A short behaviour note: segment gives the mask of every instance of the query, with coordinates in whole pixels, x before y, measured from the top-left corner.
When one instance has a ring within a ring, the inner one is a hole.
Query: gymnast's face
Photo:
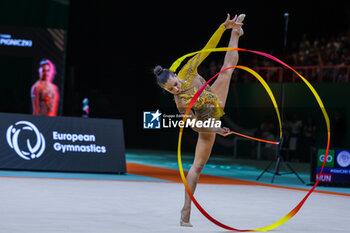
[[[51,75],[51,68],[49,64],[44,64],[39,70],[40,80],[46,81],[50,81],[48,80]]]
[[[175,74],[173,77],[169,78],[167,82],[163,85],[163,88],[167,91],[173,94],[179,94],[181,92],[181,88],[182,80],[180,80]]]

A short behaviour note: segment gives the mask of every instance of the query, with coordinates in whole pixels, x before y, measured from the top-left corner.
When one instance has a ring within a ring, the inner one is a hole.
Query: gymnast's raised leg
[[[228,69],[220,74],[211,87],[212,91],[217,95],[219,102],[221,108],[224,109],[228,93],[230,81],[233,73],[234,69]],[[231,35],[228,47],[238,48],[238,43],[239,39],[243,34],[243,29],[241,28],[243,20],[245,16],[244,14],[240,14],[236,21],[236,24],[232,26]],[[224,63],[222,69],[222,70],[231,66],[236,66],[238,62],[239,58],[238,51],[227,51],[225,55]]]
[[[198,139],[195,152],[195,156],[193,164],[188,173],[186,179],[190,189],[193,194],[196,188],[197,183],[201,172],[204,167],[210,156],[213,145],[215,141],[216,134],[207,132],[199,132]],[[230,69],[220,74],[216,81],[211,87],[213,92],[217,95],[219,102],[221,108],[224,108],[226,100],[228,93],[230,80],[232,75],[233,69]],[[232,26],[232,30],[229,45],[229,47],[233,47],[237,48],[238,44],[239,37],[243,34],[243,30],[241,29],[242,23],[244,16],[240,15],[235,21]],[[189,196],[185,190],[185,200],[184,205],[181,211],[180,226],[193,226],[190,224],[191,200]],[[225,56],[224,63],[222,69],[232,66],[236,65],[238,61],[238,51],[227,51]]]

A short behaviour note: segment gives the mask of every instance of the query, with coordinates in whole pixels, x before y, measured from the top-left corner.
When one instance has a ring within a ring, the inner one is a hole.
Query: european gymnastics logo
[[[18,121],[13,125],[9,126],[8,130],[7,128],[6,138],[9,145],[22,159],[28,160],[38,158],[42,155],[44,151],[46,146],[44,137],[43,136],[35,125],[30,122],[26,121]],[[36,143],[33,147],[32,145],[29,139],[28,137],[27,139],[26,148],[20,148],[18,141],[18,137],[22,131],[30,131],[34,133],[36,137]]]

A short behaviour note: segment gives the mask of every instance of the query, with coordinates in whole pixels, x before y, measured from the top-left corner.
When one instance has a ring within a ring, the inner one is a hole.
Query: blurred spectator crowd
[[[285,160],[297,162],[309,162],[312,155],[313,148],[316,146],[316,137],[317,129],[315,121],[312,117],[302,118],[295,112],[284,114],[284,118],[282,123],[283,135],[284,133],[281,152],[284,156]],[[347,123],[344,111],[336,109],[332,111],[331,120],[332,127],[331,136],[331,148],[342,148],[345,144],[345,139]],[[278,127],[270,118],[266,118],[265,121],[260,124],[255,136],[260,137],[260,138],[273,141],[280,138],[276,135],[276,130]],[[276,146],[272,146],[271,144],[265,144],[262,153],[262,159],[273,159],[276,154]]]
[[[340,65],[350,65],[350,29],[346,32],[341,33],[336,36],[333,36],[328,39],[324,38],[316,39],[313,42],[308,39],[305,33],[300,41],[298,51],[292,52],[290,61],[293,66],[311,66],[315,65],[319,66]]]
[[[349,82],[350,70],[350,28],[349,30],[330,37],[329,38],[323,37],[310,40],[306,34],[304,34],[299,42],[292,51],[287,52],[286,56],[275,55],[279,57],[284,57],[283,60],[312,82]],[[280,81],[283,75],[284,81],[291,82],[298,80],[292,73],[285,70],[284,73],[280,73],[282,68],[277,66],[275,62],[269,59],[265,59],[260,56],[250,56],[248,61],[244,56],[240,56],[240,63],[250,67],[255,67],[260,74],[269,81],[276,82]],[[205,78],[209,78],[219,72],[223,62],[223,60],[213,59],[200,67],[199,71]],[[237,81],[244,82],[248,82],[255,81],[245,72],[241,72],[237,75]],[[276,54],[273,50],[268,52],[272,54]]]

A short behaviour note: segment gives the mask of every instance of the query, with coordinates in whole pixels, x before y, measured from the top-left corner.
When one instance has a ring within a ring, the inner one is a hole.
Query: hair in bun
[[[159,65],[158,65],[153,69],[153,73],[157,76],[158,76],[163,72],[163,68]]]
[[[165,83],[169,80],[169,78],[175,77],[175,74],[171,71],[168,69],[163,69],[162,66],[158,65],[153,69],[154,76],[155,75],[157,80],[157,84],[162,87],[163,87]]]

